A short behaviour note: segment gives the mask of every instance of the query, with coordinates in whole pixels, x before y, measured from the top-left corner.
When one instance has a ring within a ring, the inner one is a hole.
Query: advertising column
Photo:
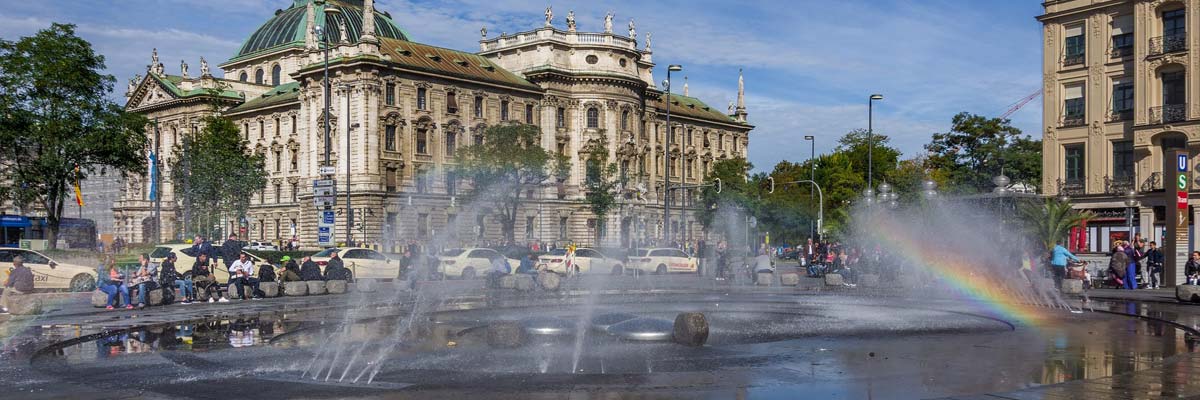
[[[1164,155],[1164,195],[1166,202],[1164,242],[1162,248],[1164,257],[1163,286],[1171,287],[1184,281],[1184,266],[1188,258],[1189,249],[1188,230],[1188,188],[1190,184],[1188,170],[1190,162],[1187,151],[1183,150],[1173,150]]]

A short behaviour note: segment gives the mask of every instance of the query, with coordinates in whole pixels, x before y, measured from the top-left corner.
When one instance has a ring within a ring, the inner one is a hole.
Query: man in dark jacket
[[[210,268],[210,263],[207,255],[201,254],[197,259],[193,266],[191,273],[192,281],[196,289],[204,291],[207,296],[210,303],[216,301],[220,297],[219,292],[220,286],[216,281],[215,277]],[[228,301],[222,297],[220,301]]]
[[[301,281],[300,273],[300,269],[295,260],[291,259],[290,256],[283,256],[280,261],[283,265],[283,267],[280,271],[279,275],[280,281],[284,282],[295,281]]]
[[[1146,270],[1149,276],[1149,281],[1148,288],[1154,289],[1158,289],[1164,261],[1164,256],[1161,249],[1157,248],[1156,242],[1149,241],[1145,256],[1146,262]]]
[[[238,240],[238,236],[235,234],[231,234],[227,240],[221,245],[221,255],[225,264],[226,268],[229,268],[234,262],[239,260],[242,252],[243,246],[242,242]]]
[[[7,280],[4,284],[3,292],[0,296],[0,308],[4,313],[8,312],[9,301],[13,296],[31,293],[34,289],[34,276],[30,268],[23,265],[23,257],[17,256],[12,259],[13,268]]]
[[[300,278],[305,281],[325,280],[321,273],[320,267],[308,256],[304,257],[304,258],[300,268]]]
[[[1192,285],[1200,284],[1200,251],[1193,251],[1190,256],[1190,257],[1185,266],[1185,273],[1186,283]]]
[[[325,280],[348,280],[349,276],[349,271],[345,268],[342,260],[339,256],[337,252],[333,252],[329,261],[327,262],[324,273]]]

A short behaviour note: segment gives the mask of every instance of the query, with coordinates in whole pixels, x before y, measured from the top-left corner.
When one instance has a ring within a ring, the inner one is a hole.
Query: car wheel
[[[612,270],[611,274],[617,276],[623,275],[623,266],[619,264],[612,266]]]
[[[69,290],[73,292],[82,292],[94,290],[96,286],[95,278],[86,274],[79,274],[71,279]]]
[[[475,271],[472,267],[468,267],[463,270],[461,274],[461,278],[465,280],[468,279],[474,279],[476,275]]]
[[[667,268],[665,264],[661,264],[657,266],[656,270],[656,274],[660,275],[664,275],[667,274]]]

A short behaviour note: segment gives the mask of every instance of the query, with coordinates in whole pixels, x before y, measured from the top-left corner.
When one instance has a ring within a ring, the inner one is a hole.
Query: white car
[[[566,249],[556,249],[538,258],[538,269],[551,271],[561,274],[575,273],[592,274],[603,274],[622,275],[624,271],[624,263],[617,259],[609,257],[597,250],[588,248],[576,248],[572,271],[568,271],[567,264]]]
[[[96,267],[91,267],[59,263],[41,253],[31,250],[11,248],[0,248],[0,282],[5,282],[14,267],[12,261],[14,257],[19,256],[24,260],[24,265],[30,268],[34,276],[34,289],[51,289],[81,292],[94,290],[96,282]]]
[[[456,248],[444,250],[438,257],[439,261],[438,271],[443,277],[452,278],[471,279],[484,274],[492,269],[491,264],[492,260],[498,257],[505,259],[510,266],[510,272],[514,272],[521,262],[505,257],[497,250],[486,248]]]
[[[268,242],[251,241],[245,248],[245,250],[262,251],[279,251],[277,246]]]
[[[185,253],[184,250],[192,248],[192,244],[164,244],[157,247],[149,253],[151,263],[161,264],[169,253],[174,252],[177,258],[175,265],[177,272],[186,277],[190,276],[190,272],[196,261],[196,258]],[[209,260],[214,276],[218,282],[228,282],[229,274],[227,269],[218,255]],[[243,251],[243,253],[248,255],[248,259],[255,265],[256,269],[264,265],[268,264],[265,259],[249,252]],[[219,251],[219,248],[213,249]]]
[[[640,273],[653,273],[661,275],[674,272],[693,273],[697,272],[698,260],[679,249],[671,248],[656,248],[652,249],[639,249],[629,256],[628,268],[634,269]]]
[[[396,279],[400,274],[400,263],[375,250],[366,248],[328,248],[313,255],[312,260],[318,264],[323,272],[332,254],[336,252],[346,268],[350,270],[352,278]]]

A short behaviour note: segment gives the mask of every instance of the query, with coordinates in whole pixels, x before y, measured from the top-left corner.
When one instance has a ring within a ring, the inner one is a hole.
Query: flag
[[[156,200],[158,187],[157,186],[157,177],[158,173],[157,166],[157,154],[153,151],[149,153],[150,174],[149,172],[149,200],[153,201]]]
[[[84,206],[84,202],[82,198],[81,188],[79,179],[80,167],[76,164],[74,171],[75,174],[74,189],[77,205],[81,207]]]

